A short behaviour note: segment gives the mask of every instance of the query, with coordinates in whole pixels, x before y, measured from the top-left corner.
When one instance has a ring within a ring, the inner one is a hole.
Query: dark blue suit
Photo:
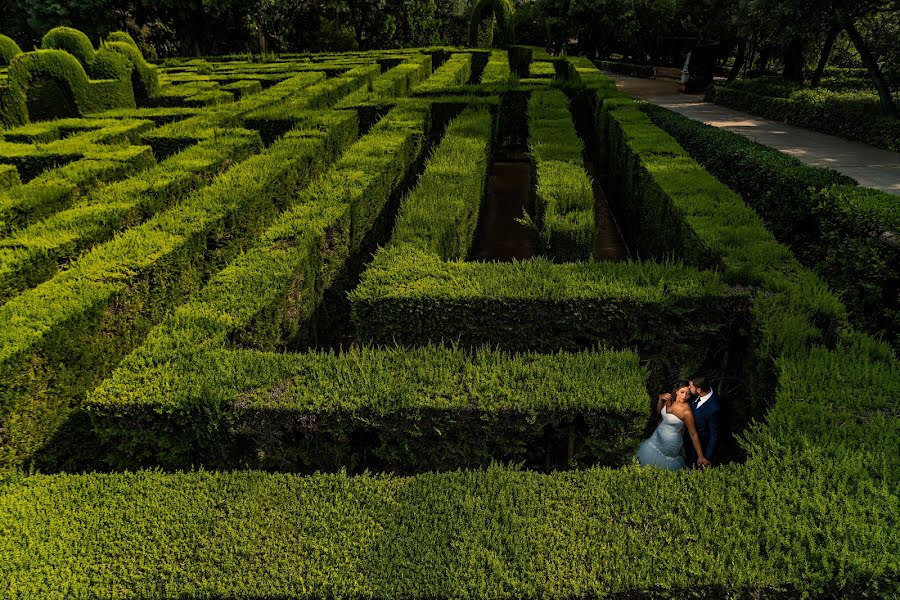
[[[691,406],[700,442],[705,458],[711,461],[715,460],[719,447],[721,428],[721,404],[718,394],[713,390],[712,395],[697,409],[696,401],[692,401]],[[684,439],[684,444],[686,460],[689,466],[696,466],[697,456],[688,432],[685,428]]]

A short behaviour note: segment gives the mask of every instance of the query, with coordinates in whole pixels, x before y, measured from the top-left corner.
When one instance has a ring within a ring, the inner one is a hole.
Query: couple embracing
[[[694,376],[690,380],[678,382],[670,393],[659,394],[656,411],[661,417],[661,421],[650,437],[641,443],[636,456],[641,465],[648,465],[673,470],[682,469],[688,466],[706,467],[711,465],[716,455],[720,438],[721,420],[721,405],[718,395],[703,376]]]

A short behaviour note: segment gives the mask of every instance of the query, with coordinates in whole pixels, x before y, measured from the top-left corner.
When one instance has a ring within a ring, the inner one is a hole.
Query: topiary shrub
[[[112,42],[121,42],[131,46],[134,48],[139,50],[138,46],[134,39],[126,32],[122,31],[115,31],[110,33],[107,37],[106,41],[111,43]]]
[[[0,65],[8,65],[14,57],[22,53],[22,51],[15,41],[7,36],[0,34]]]
[[[88,37],[82,32],[76,29],[68,27],[56,27],[47,32],[42,39],[41,46],[42,49],[53,49],[64,50],[76,58],[87,71],[95,59],[95,51],[93,45]]]
[[[469,46],[477,46],[480,24],[493,13],[497,21],[495,41],[499,47],[505,47],[514,43],[513,16],[513,6],[510,0],[480,0],[473,10],[469,28]]]
[[[129,74],[130,66],[127,59],[112,51],[97,53],[99,71],[117,76],[111,79],[91,82],[80,62],[67,51],[51,49],[24,53],[14,58],[9,69],[9,84],[11,93],[20,95],[28,109],[26,121],[44,118],[57,118],[62,113],[73,112],[78,116],[109,108],[135,106]]]
[[[158,74],[156,68],[145,61],[143,56],[132,41],[130,44],[124,41],[107,41],[100,51],[106,50],[120,54],[128,60],[132,67],[131,80],[135,98],[138,103],[142,103],[148,99],[159,95],[159,87]]]

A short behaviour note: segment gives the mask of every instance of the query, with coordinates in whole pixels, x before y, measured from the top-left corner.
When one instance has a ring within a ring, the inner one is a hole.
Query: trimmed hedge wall
[[[472,65],[472,53],[454,53],[444,64],[437,68],[429,78],[414,88],[413,93],[418,96],[439,93],[444,93],[446,89],[465,84],[470,80]]]
[[[81,205],[61,212],[0,240],[0,301],[5,300],[56,275],[60,265],[70,261],[92,246],[109,240],[116,233],[145,220],[154,214],[173,205],[200,187],[209,184],[215,176],[261,149],[258,133],[240,130],[227,130],[213,139],[206,140],[165,160],[138,177],[110,184],[88,194]]]
[[[508,55],[506,51],[496,50],[492,50],[480,80],[480,85],[503,86],[513,83],[513,76]]]
[[[391,246],[409,245],[439,256],[444,260],[465,259],[469,254],[475,235],[491,157],[491,142],[494,130],[490,113],[484,109],[468,109],[449,124],[444,137],[430,158],[426,169],[419,179],[415,189],[402,202],[390,242]]]
[[[854,325],[873,334],[883,332],[896,346],[900,341],[900,304],[896,291],[900,286],[900,246],[895,239],[900,229],[895,196],[869,189],[853,187],[853,179],[833,171],[807,166],[796,159],[732,133],[696,122],[659,107],[643,104],[640,108],[649,114],[654,123],[673,135],[686,150],[709,171],[735,191],[762,217],[767,227],[779,240],[788,245],[801,262],[820,274],[842,300]]]
[[[0,34],[0,66],[9,65],[12,59],[16,56],[22,53],[22,51],[16,42],[7,36]]]
[[[741,88],[714,85],[707,89],[706,100],[732,108],[800,127],[861,142],[900,153],[900,118],[885,116],[879,113],[877,102],[869,98],[862,102],[842,98],[840,94],[823,90],[806,90],[789,98],[761,95]]]
[[[364,273],[360,284],[350,295],[354,322],[359,339],[369,343],[416,345],[443,342],[471,346],[488,345],[512,351],[588,350],[599,343],[614,348],[636,348],[643,359],[656,367],[678,363],[696,369],[713,348],[727,344],[731,320],[741,313],[744,296],[726,291],[717,275],[687,268],[646,263],[576,263],[554,264],[540,259],[515,263],[446,262],[436,255],[403,247],[383,249]],[[683,334],[686,322],[694,333],[688,338]]]
[[[416,349],[354,350],[342,354],[312,353],[280,355],[256,352],[212,352],[175,358],[158,353],[157,366],[106,383],[88,401],[94,429],[109,450],[106,459],[117,468],[145,465],[179,468],[189,464],[219,467],[252,467],[306,472],[372,469],[404,473],[489,466],[492,461],[523,462],[537,468],[570,464],[620,464],[629,461],[647,421],[649,399],[644,386],[645,372],[632,352],[600,352],[512,355],[485,349],[469,354],[460,350],[429,347]]]
[[[41,40],[41,49],[54,49],[64,51],[76,58],[85,71],[90,71],[95,59],[95,51],[93,45],[87,35],[76,29],[68,27],[55,27],[47,32]]]
[[[558,262],[586,261],[592,259],[596,233],[594,209],[594,197],[590,179],[584,170],[583,145],[576,132],[568,106],[568,98],[562,91],[532,92],[528,105],[529,150],[535,174],[535,219],[539,227],[540,253]]]
[[[220,176],[214,184],[195,193],[174,208],[156,216],[109,243],[98,246],[53,279],[18,295],[0,308],[0,319],[13,325],[0,330],[0,421],[3,434],[0,445],[0,464],[17,464],[45,445],[87,391],[103,378],[167,311],[199,287],[202,281],[226,263],[278,213],[296,201],[296,190],[316,177],[355,135],[355,127],[343,127],[327,135],[317,131],[292,134]]]

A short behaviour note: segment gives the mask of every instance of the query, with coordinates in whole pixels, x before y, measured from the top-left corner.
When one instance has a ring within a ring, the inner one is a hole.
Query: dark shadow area
[[[480,210],[478,227],[469,258],[479,261],[507,261],[528,259],[536,256],[536,241],[533,229],[520,222],[524,215],[534,216],[534,183],[527,145],[527,93],[511,93],[504,95],[498,108],[498,124],[496,141],[493,147],[492,160],[488,174],[487,188]]]

